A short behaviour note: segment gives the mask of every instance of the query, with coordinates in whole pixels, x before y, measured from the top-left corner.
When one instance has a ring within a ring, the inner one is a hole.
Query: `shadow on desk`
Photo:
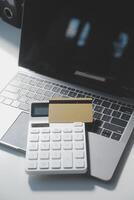
[[[127,161],[128,156],[133,146],[134,142],[134,134],[132,134],[127,146],[121,159],[113,177],[109,182],[105,182],[89,176],[83,175],[66,175],[58,176],[60,175],[48,176],[29,176],[29,184],[32,190],[37,191],[56,191],[60,190],[65,191],[84,191],[95,190],[95,187],[98,186],[104,188],[108,190],[114,190],[116,187],[120,178],[122,172]]]

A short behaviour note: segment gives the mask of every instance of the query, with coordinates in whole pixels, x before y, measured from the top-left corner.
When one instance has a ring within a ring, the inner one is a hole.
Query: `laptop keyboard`
[[[93,99],[94,122],[92,128],[92,132],[96,133],[108,138],[118,141],[120,140],[123,133],[132,114],[134,109],[134,105],[129,105],[109,98],[86,92],[73,88],[67,86],[44,80],[38,78],[34,78],[23,74],[18,74],[7,86],[0,95],[0,102],[2,103],[28,112],[30,108],[30,103],[33,101],[43,101],[48,100],[55,97],[92,97]]]

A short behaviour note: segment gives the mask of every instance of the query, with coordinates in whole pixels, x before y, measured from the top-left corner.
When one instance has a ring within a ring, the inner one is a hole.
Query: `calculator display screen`
[[[31,115],[33,117],[47,117],[48,115],[48,103],[34,103],[32,104]]]

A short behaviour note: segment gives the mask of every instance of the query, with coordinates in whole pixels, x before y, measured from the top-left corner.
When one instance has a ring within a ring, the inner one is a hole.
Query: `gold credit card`
[[[77,122],[92,123],[93,121],[92,104],[92,99],[90,98],[60,98],[58,99],[51,99],[49,102],[49,123],[68,123]]]

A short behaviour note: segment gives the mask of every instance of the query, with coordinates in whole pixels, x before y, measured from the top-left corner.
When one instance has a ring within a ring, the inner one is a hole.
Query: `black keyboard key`
[[[106,137],[110,137],[112,132],[108,130],[106,130],[104,129],[102,133],[102,135]]]
[[[116,133],[113,133],[111,137],[113,139],[119,141],[121,137],[122,136]]]
[[[103,112],[103,113],[107,115],[111,115],[112,111],[111,109],[105,108]]]
[[[127,123],[126,121],[116,118],[112,118],[111,123],[122,127],[126,127]]]
[[[118,110],[120,106],[117,104],[112,104],[111,107],[113,110]]]
[[[103,101],[102,106],[107,107],[105,108],[109,108],[111,104],[111,103],[107,101]]]
[[[124,128],[119,126],[117,126],[113,124],[105,122],[103,126],[104,128],[110,130],[114,132],[116,132],[120,134],[122,134],[124,130]]]
[[[117,118],[119,118],[121,116],[121,112],[115,111],[112,113],[112,117],[113,116]]]
[[[74,88],[70,88],[69,86],[68,90],[72,91],[76,91],[75,90]],[[64,86],[63,85],[63,87],[64,87]]]
[[[99,127],[95,129],[94,130],[93,132],[97,134],[101,134],[102,130],[103,129]]]
[[[101,113],[95,112],[94,114],[94,118],[97,119],[101,119],[102,115]]]
[[[75,92],[71,92],[73,91],[69,92],[68,96],[71,97],[76,97],[77,93]]]
[[[95,109],[93,109],[97,112],[100,112],[101,113],[103,109],[103,107],[101,106],[95,106]]]
[[[80,98],[84,98],[86,96],[83,94],[78,94],[77,97]]]
[[[132,114],[133,110],[133,109],[126,107],[122,106],[120,109],[121,112],[128,114]]]
[[[111,118],[109,115],[104,115],[102,118],[103,121],[109,122]]]
[[[67,95],[69,92],[70,91],[66,89],[62,89],[60,93],[60,94],[65,95]]]
[[[102,127],[103,121],[99,120],[94,120],[92,128],[91,132],[92,130],[92,132],[100,134],[102,130],[101,125]]]
[[[103,101],[99,99],[96,99],[92,102],[95,104],[100,105],[102,102]]]
[[[121,119],[128,121],[130,119],[131,115],[125,114],[124,113],[121,117]]]
[[[99,97],[103,100],[107,100],[107,98],[105,97]]]

